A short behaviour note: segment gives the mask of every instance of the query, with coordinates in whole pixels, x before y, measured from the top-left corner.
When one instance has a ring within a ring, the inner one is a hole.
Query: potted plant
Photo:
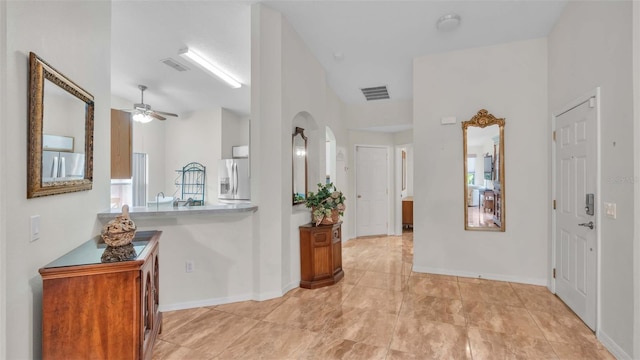
[[[324,184],[318,183],[318,190],[316,193],[312,192],[307,193],[306,207],[312,209],[312,220],[315,222],[316,226],[323,224],[336,224],[339,220],[339,216],[344,215],[344,210],[346,209],[345,202],[346,199],[342,192],[337,190],[333,183]]]

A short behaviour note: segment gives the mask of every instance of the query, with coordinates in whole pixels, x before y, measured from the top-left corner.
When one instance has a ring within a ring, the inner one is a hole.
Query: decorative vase
[[[128,205],[123,205],[122,210],[122,214],[117,216],[114,220],[109,221],[103,228],[101,235],[102,238],[106,244],[113,247],[117,247],[127,245],[131,243],[135,235],[136,227],[135,223],[129,218],[129,210]]]

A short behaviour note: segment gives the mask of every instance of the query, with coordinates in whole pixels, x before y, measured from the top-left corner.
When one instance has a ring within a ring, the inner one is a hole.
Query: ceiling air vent
[[[189,68],[181,64],[170,58],[165,59],[161,60],[161,62],[177,71],[185,71],[189,70]]]
[[[387,90],[386,84],[385,86],[379,86],[375,87],[363,88],[361,90],[363,93],[367,101],[384,99],[388,99],[390,98]]]

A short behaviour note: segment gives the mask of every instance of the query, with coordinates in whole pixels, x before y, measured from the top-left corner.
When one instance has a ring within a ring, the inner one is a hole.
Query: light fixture
[[[454,30],[459,26],[461,21],[461,17],[453,12],[448,14],[444,15],[437,20],[436,24],[436,28],[440,31],[444,32],[448,32]]]
[[[178,54],[182,57],[189,60],[200,67],[214,75],[225,82],[233,88],[240,88],[242,84],[204,58],[189,48],[185,48],[180,50]]]
[[[138,112],[139,113],[135,113],[132,117],[133,120],[140,123],[148,123],[152,121],[153,119],[152,117],[144,113]]]

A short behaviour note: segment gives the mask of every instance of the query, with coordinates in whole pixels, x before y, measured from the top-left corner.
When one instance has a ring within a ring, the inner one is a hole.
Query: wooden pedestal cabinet
[[[132,245],[135,252],[132,260],[102,263],[101,258],[107,247],[98,237],[87,242],[39,270],[43,280],[43,292],[42,345],[43,359],[151,359],[154,341],[161,328],[162,315],[159,311],[159,243],[160,231],[137,232]]]
[[[312,224],[307,224],[299,227],[300,231],[301,275],[300,287],[304,288],[313,289],[335,284],[345,276],[342,267],[342,250],[341,227],[342,221],[336,224],[315,226]]]

